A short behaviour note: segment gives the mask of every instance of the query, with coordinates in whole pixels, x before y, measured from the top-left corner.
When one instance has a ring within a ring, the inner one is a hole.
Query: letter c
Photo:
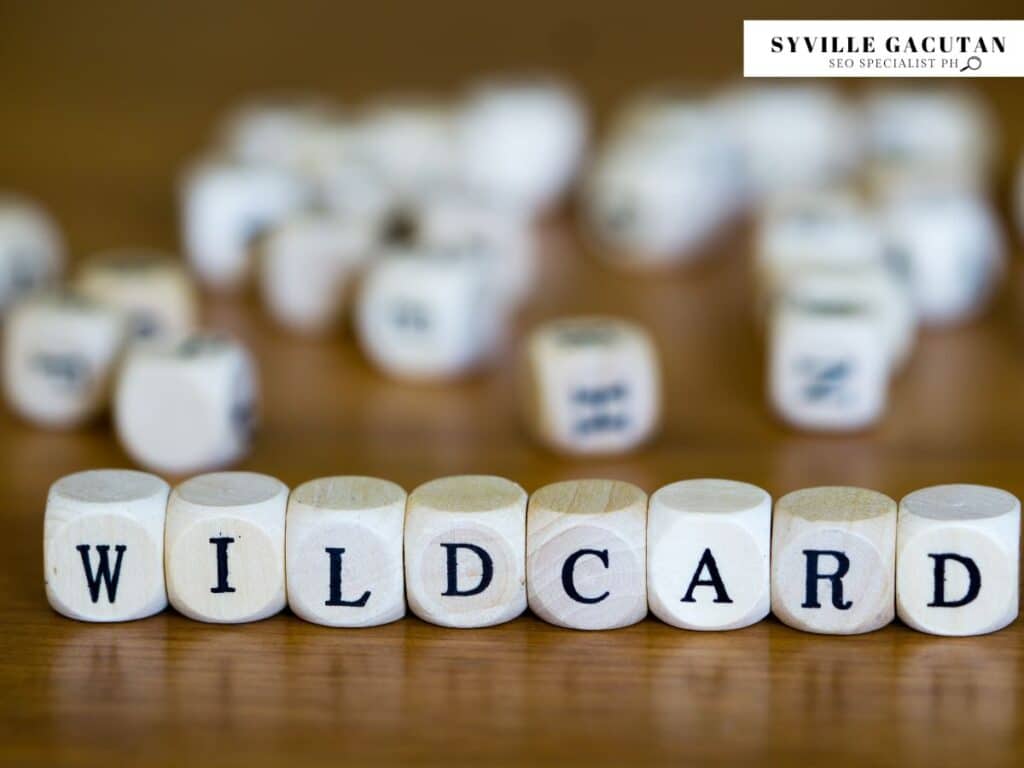
[[[609,566],[609,557],[608,550],[581,549],[572,553],[564,562],[561,574],[563,588],[568,596],[574,601],[584,604],[596,604],[607,598],[611,594],[607,591],[595,597],[587,597],[580,594],[576,587],[574,580],[574,572],[577,561],[583,557],[589,555],[597,557],[607,570]]]

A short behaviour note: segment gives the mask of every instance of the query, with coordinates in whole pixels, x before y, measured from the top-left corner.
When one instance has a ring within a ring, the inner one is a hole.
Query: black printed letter
[[[843,601],[843,592],[842,577],[848,572],[850,565],[849,557],[842,552],[830,550],[803,550],[807,559],[806,566],[806,583],[805,600],[801,607],[808,608],[821,608],[818,598],[818,581],[823,579],[831,581],[832,587],[832,593],[831,598],[833,607],[839,610],[848,610],[852,605],[852,601]],[[823,574],[819,572],[818,565],[819,557],[825,555],[835,558],[837,565],[836,571],[831,574]]]
[[[232,537],[217,537],[209,539],[209,543],[216,545],[217,569],[217,585],[209,590],[214,594],[226,593],[234,593],[236,590],[228,584],[228,545],[236,540]]]
[[[716,561],[709,548],[705,548],[700,560],[697,569],[681,602],[696,602],[692,592],[698,586],[714,586],[716,596],[713,602],[718,603],[733,603],[728,595],[718,569]],[[700,580],[701,573],[706,569],[708,573],[708,579]]]
[[[981,576],[980,571],[976,563],[972,558],[951,553],[942,553],[940,554],[928,554],[929,557],[934,559],[934,595],[933,602],[929,603],[927,607],[943,607],[954,608],[963,606],[973,601],[980,594],[981,584]],[[946,563],[949,559],[959,563],[966,569],[969,581],[967,590],[964,596],[957,600],[947,601],[945,595]]]
[[[113,575],[110,571],[108,556],[110,545],[97,545],[96,549],[99,554],[99,564],[96,574],[93,574],[89,558],[90,545],[79,545],[75,548],[80,554],[92,603],[98,603],[101,584],[106,588],[108,602],[113,603],[115,601],[123,555],[126,550],[126,545],[115,545],[116,556]]]
[[[446,549],[447,557],[447,590],[441,594],[445,596],[472,596],[483,592],[489,585],[493,577],[493,560],[486,550],[479,546],[467,543],[442,543],[441,546]],[[473,588],[460,591],[457,583],[458,579],[457,562],[459,548],[467,549],[479,557],[482,564],[482,571],[479,583]]]
[[[338,606],[361,607],[365,606],[371,594],[370,590],[365,591],[358,600],[348,601],[342,599],[342,556],[345,551],[345,548],[334,548],[328,547],[324,549],[329,555],[330,564],[329,599],[325,602],[325,606]]]
[[[582,549],[571,554],[564,562],[561,575],[563,587],[568,596],[575,601],[585,604],[593,604],[601,602],[611,594],[607,591],[596,597],[586,597],[580,594],[576,588],[574,581],[574,573],[576,562],[582,557],[588,555],[596,556],[601,561],[605,568],[609,568],[609,559],[608,550]]]

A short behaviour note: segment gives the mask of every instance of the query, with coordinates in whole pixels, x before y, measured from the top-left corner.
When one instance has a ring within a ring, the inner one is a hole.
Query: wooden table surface
[[[859,638],[799,634],[773,620],[730,634],[684,632],[650,619],[626,630],[587,633],[551,628],[528,616],[497,628],[463,631],[433,627],[413,618],[375,629],[343,630],[313,626],[287,614],[249,626],[206,626],[170,613],[127,625],[88,625],[57,617],[46,604],[40,563],[45,490],[58,476],[84,468],[128,465],[106,422],[75,433],[40,432],[2,413],[0,422],[0,762],[16,765],[580,764],[940,765],[1020,765],[1024,757],[1024,624],[980,639],[941,639],[894,626]],[[566,215],[543,225],[543,277],[494,368],[464,383],[417,387],[386,380],[365,365],[348,331],[327,339],[298,339],[274,328],[251,297],[206,300],[205,323],[235,332],[251,346],[260,365],[264,412],[262,430],[243,468],[273,473],[289,484],[332,473],[366,473],[393,479],[409,487],[442,474],[477,472],[504,474],[530,489],[567,477],[600,476],[631,480],[648,490],[687,477],[718,476],[758,483],[777,496],[805,485],[861,484],[897,497],[923,485],[959,481],[992,484],[1024,496],[1024,271],[1014,268],[991,315],[968,328],[924,334],[908,369],[894,382],[888,415],[878,428],[856,436],[813,437],[780,428],[763,405],[763,349],[752,323],[746,233],[732,233],[704,266],[674,274],[627,275],[600,266]],[[415,71],[426,85],[448,84],[482,58],[498,68],[533,61],[562,66],[589,83],[599,105],[669,67],[671,38],[650,14],[627,17],[578,3],[538,28],[516,15],[486,24],[506,27],[491,58],[480,43],[400,67],[342,22],[325,29],[316,13],[299,22],[280,9],[258,22],[235,6],[246,35],[229,38],[231,10],[187,7],[179,18],[152,6],[99,10],[11,3],[3,7],[4,45],[0,47],[0,183],[37,195],[57,213],[76,253],[131,242],[175,246],[172,173],[198,147],[216,108],[259,81],[272,87],[305,84],[343,93],[344,71],[318,77],[333,33],[360,52],[368,66],[351,80],[358,96]],[[515,343],[533,322],[560,314],[598,311],[631,317],[652,329],[664,358],[666,423],[656,442],[632,456],[601,460],[565,460],[539,449],[524,435],[515,406]],[[763,9],[709,14],[707,27],[721,38],[744,16],[772,16]],[[682,25],[684,37],[710,58],[704,75],[729,72],[698,31]],[[290,41],[293,57],[262,57],[275,30]],[[622,63],[620,81],[599,77],[630,44],[641,54]],[[429,40],[437,42],[443,20],[412,9]],[[1003,105],[1005,123],[1021,137],[1020,99]],[[998,82],[989,92],[1019,97],[1019,85]],[[378,43],[387,28],[383,9],[373,19]],[[403,26],[395,32],[408,47],[411,33]]]

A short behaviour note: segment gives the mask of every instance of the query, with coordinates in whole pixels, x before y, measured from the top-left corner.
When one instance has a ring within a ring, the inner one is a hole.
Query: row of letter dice
[[[609,480],[566,481],[545,486],[529,497],[519,484],[494,476],[458,476],[429,481],[408,495],[395,483],[364,477],[335,477],[311,481],[291,491],[274,477],[244,472],[201,475],[172,489],[156,476],[125,470],[95,470],[64,477],[51,487],[45,519],[45,581],[49,602],[60,613],[84,621],[122,621],[152,615],[171,603],[180,613],[199,621],[228,623],[261,620],[289,606],[302,619],[329,626],[366,627],[402,618],[407,606],[424,621],[451,627],[483,627],[509,621],[527,610],[555,626],[594,630],[627,626],[645,618],[649,610],[671,626],[699,630],[726,630],[749,626],[773,612],[784,623],[812,633],[851,634],[872,631],[899,617],[915,630],[942,635],[973,635],[999,630],[1017,617],[1020,509],[1017,498],[1001,490],[975,485],[936,486],[911,493],[899,504],[877,491],[828,486],[789,493],[773,507],[769,494],[753,485],[725,480],[686,480],[663,487],[650,498],[635,485]]]

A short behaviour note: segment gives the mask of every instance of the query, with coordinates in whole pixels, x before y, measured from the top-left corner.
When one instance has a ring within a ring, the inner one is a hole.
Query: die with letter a
[[[647,545],[648,599],[651,611],[664,622],[684,629],[705,630],[728,630],[748,626],[765,618],[770,610],[770,578],[771,496],[762,489],[746,483],[714,479],[696,479],[677,482],[663,487],[652,495],[648,512]]]

